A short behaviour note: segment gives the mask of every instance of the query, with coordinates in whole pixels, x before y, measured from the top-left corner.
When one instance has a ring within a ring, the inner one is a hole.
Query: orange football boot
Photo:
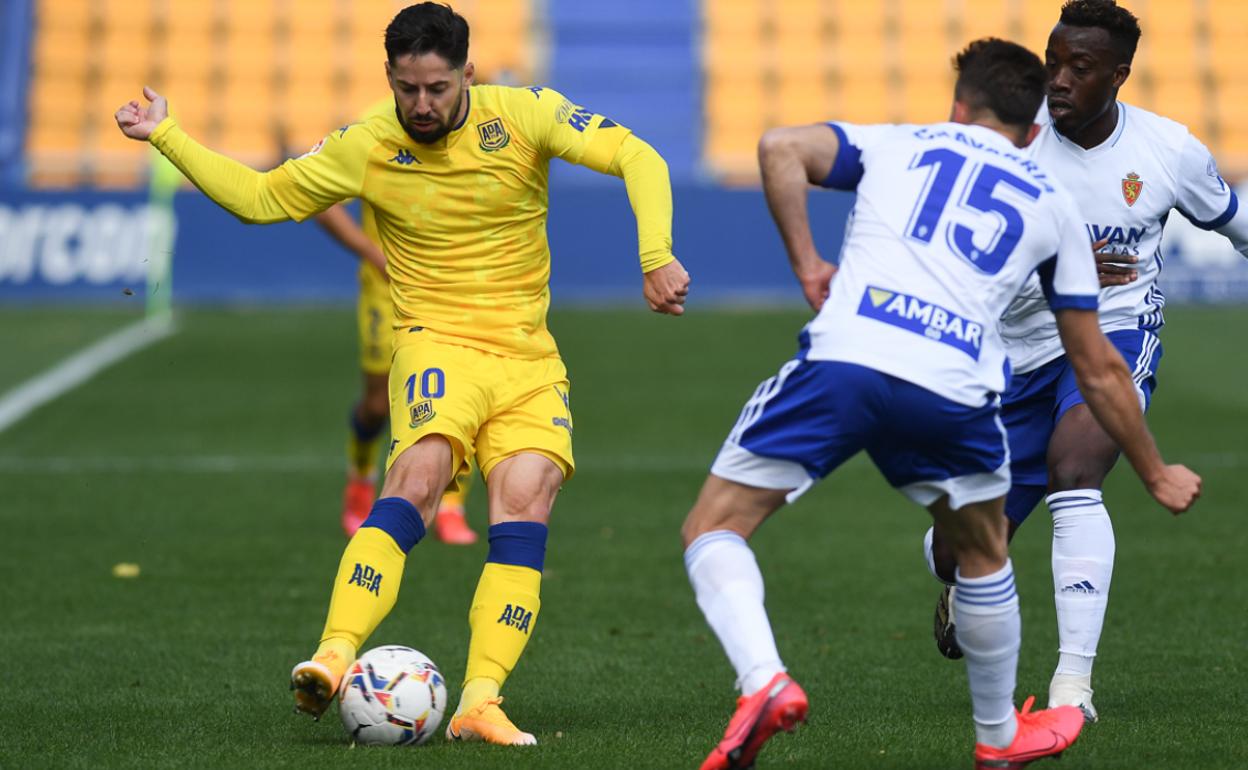
[[[295,713],[305,713],[318,720],[331,703],[345,672],[353,661],[343,657],[339,652],[329,650],[306,661],[297,664],[291,672],[291,690],[295,693]]]
[[[974,752],[976,770],[1017,770],[1038,759],[1058,756],[1075,741],[1085,723],[1084,713],[1077,706],[1063,706],[1032,712],[1034,695],[1025,701],[1022,711],[1017,713],[1017,730],[1014,740],[1008,747],[998,748],[977,743]]]
[[[464,507],[460,504],[444,502],[440,508],[435,519],[434,526],[435,535],[440,542],[455,545],[470,545],[478,541],[478,535],[466,522]]]
[[[480,741],[500,745],[537,745],[536,737],[531,734],[520,730],[509,720],[500,707],[503,697],[492,697],[485,700],[461,713],[454,714],[447,725],[446,738],[450,741]]]
[[[373,479],[352,477],[348,479],[344,494],[342,518],[342,526],[345,533],[348,538],[352,537],[369,515],[376,494],[375,489],[376,485]]]
[[[775,675],[767,685],[752,695],[738,697],[737,708],[727,727],[724,737],[701,766],[701,770],[736,770],[753,767],[755,758],[765,742],[780,729],[791,733],[800,722],[805,722],[808,709],[808,699],[801,687],[785,673],[781,672]]]

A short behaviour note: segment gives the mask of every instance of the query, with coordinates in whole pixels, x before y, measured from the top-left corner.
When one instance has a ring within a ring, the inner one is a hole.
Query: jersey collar
[[[1049,120],[1048,129],[1056,139],[1060,145],[1066,148],[1073,153],[1082,157],[1089,157],[1107,151],[1115,146],[1119,141],[1124,131],[1127,120],[1127,105],[1120,101],[1116,102],[1118,119],[1114,130],[1106,140],[1092,148],[1086,149],[1063,136],[1057,130],[1051,119]]]

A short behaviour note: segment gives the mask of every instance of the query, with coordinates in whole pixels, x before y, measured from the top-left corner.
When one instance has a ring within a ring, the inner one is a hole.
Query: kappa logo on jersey
[[[433,405],[431,400],[426,399],[410,406],[410,427],[416,428],[432,420],[436,415]]]
[[[348,582],[349,585],[357,585],[378,596],[383,575],[370,566],[356,563],[351,577]]]
[[[883,322],[945,344],[960,350],[977,362],[980,352],[983,328],[981,324],[966,319],[946,309],[902,293],[875,287],[867,287],[857,311],[859,315]]]
[[[321,139],[315,144],[305,153],[298,157],[305,158],[313,156],[319,153],[325,145],[327,137]]]
[[[510,137],[500,118],[495,118],[485,123],[477,125],[481,149],[487,152],[495,152],[508,146]]]
[[[533,612],[526,609],[519,605],[515,605],[507,604],[496,623],[509,626],[528,635],[533,616]]]
[[[1139,175],[1130,171],[1122,181],[1122,193],[1125,201],[1129,207],[1134,205],[1139,198],[1144,184],[1140,179]]]
[[[420,165],[421,161],[408,150],[400,148],[394,157],[390,158],[389,162],[406,166],[414,163]]]

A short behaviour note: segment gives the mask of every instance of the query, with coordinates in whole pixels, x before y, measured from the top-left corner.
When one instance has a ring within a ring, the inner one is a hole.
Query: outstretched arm
[[[259,172],[198,144],[168,114],[167,100],[146,86],[143,95],[151,103],[145,108],[135,100],[123,105],[115,114],[119,128],[129,138],[150,142],[208,197],[245,222],[268,223],[292,219],[301,220],[341,200],[358,197],[364,164],[355,162],[357,147],[341,140],[329,138],[317,146],[326,150],[318,155],[317,150],[268,172]]]
[[[370,263],[385,275],[386,271],[386,259],[379,246],[372,241],[342,204],[336,204],[315,216],[315,220],[331,237],[358,257],[361,261]]]
[[[243,221],[250,223],[271,223],[291,219],[272,195],[266,195],[265,175],[227,157],[213,152],[198,144],[169,117],[166,99],[145,86],[143,96],[152,103],[145,109],[136,101],[130,101],[116,112],[117,123],[125,135],[133,139],[149,141],[168,158],[198,188],[214,201]]]
[[[1166,465],[1146,425],[1131,375],[1122,357],[1100,331],[1097,312],[1093,310],[1059,309],[1055,314],[1061,339],[1081,392],[1093,414],[1109,436],[1117,443],[1153,497],[1164,506],[1176,514],[1187,510],[1201,493],[1201,478],[1183,465]]]
[[[651,309],[658,312],[676,315],[683,314],[690,281],[689,275],[672,253],[671,225],[673,208],[670,181],[666,162],[650,145],[630,133],[622,142],[606,172],[624,178],[627,193],[637,222],[639,249],[643,279],[643,292]]]
[[[815,247],[810,229],[807,205],[808,185],[820,183],[827,177],[835,162],[840,148],[838,134],[824,125],[772,129],[766,132],[759,143],[758,152],[764,192],[771,213],[781,234],[792,268],[802,287],[804,295],[813,309],[820,310],[829,293],[829,283],[836,271],[836,267],[822,258]]]

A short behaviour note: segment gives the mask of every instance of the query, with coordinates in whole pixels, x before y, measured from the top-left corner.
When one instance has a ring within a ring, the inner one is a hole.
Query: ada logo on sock
[[[533,613],[518,605],[507,604],[500,617],[496,623],[504,624],[512,627],[523,633],[528,634],[530,629]]]
[[[373,567],[356,563],[351,577],[347,583],[357,585],[378,596],[383,575],[375,570]]]

